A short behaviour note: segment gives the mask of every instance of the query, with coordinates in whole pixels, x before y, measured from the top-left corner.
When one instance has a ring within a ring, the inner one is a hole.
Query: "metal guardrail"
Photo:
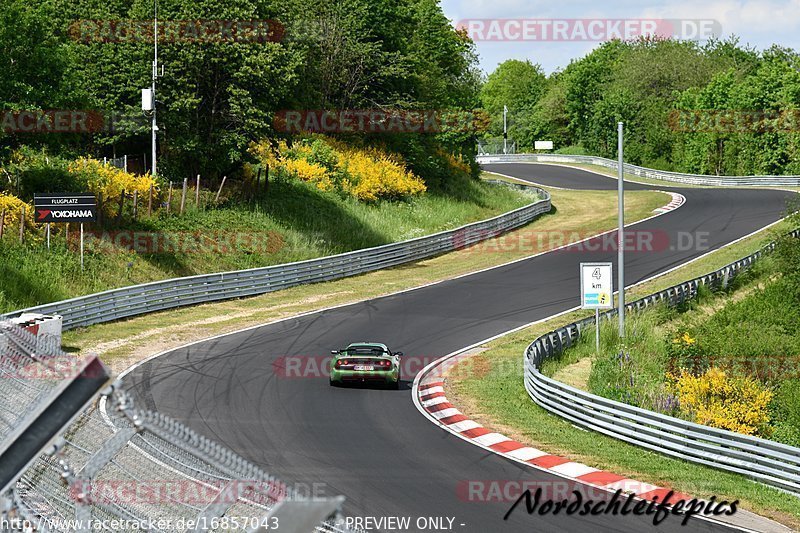
[[[168,309],[215,301],[258,295],[303,284],[321,282],[352,276],[428,258],[468,246],[527,224],[538,216],[551,210],[550,194],[542,189],[531,186],[525,188],[539,195],[540,199],[533,203],[493,218],[430,235],[396,243],[315,259],[260,268],[178,278],[121,288],[15,311],[0,316],[7,319],[25,312],[62,315],[64,329],[71,329]]]
[[[594,316],[573,323],[541,336],[528,346],[524,354],[524,385],[532,400],[546,410],[579,425],[638,446],[693,462],[745,475],[764,483],[800,494],[800,448],[690,422],[601,397],[567,385],[543,375],[539,370],[543,360],[560,354],[579,340],[582,331],[594,324]],[[776,243],[771,243],[753,254],[710,273],[639,299],[626,305],[627,310],[640,310],[660,302],[673,306],[695,297],[701,285],[714,289],[726,287],[740,273],[749,268],[761,257],[774,249]],[[606,319],[616,316],[616,309],[600,315]],[[800,230],[795,230],[789,235],[800,238]]]
[[[102,368],[91,367],[49,343],[43,347],[36,337],[12,324],[0,322],[0,380],[0,448],[8,449],[20,433],[29,447],[11,459],[24,455],[25,465],[0,492],[0,531],[94,531],[105,520],[105,531],[140,529],[148,531],[251,531],[251,525],[267,523],[279,516],[281,531],[350,531],[340,525],[342,498],[311,494],[276,479],[234,453],[161,414],[135,409],[128,395],[110,386],[103,393],[103,401],[114,403],[114,409],[102,410],[95,402],[86,409],[83,403],[67,414],[73,422],[60,426],[57,435],[46,435],[47,443],[31,448],[26,421],[32,417],[39,421],[49,417],[40,416],[40,407],[64,381],[94,383],[107,377]],[[110,521],[130,524],[115,528]],[[4,470],[14,461],[4,461]],[[244,518],[251,520],[244,528]]]
[[[800,186],[800,176],[718,176],[689,174],[651,169],[625,163],[623,172],[640,177],[684,184],[712,186],[791,186],[795,187]],[[520,154],[500,155],[480,155],[477,159],[480,164],[522,162],[588,164],[600,166],[616,170],[618,166],[618,161],[596,156],[563,155],[555,154]]]

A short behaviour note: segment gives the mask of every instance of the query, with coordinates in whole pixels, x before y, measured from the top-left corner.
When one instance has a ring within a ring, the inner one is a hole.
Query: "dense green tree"
[[[499,65],[487,78],[481,90],[481,104],[491,118],[490,133],[494,136],[501,135],[503,130],[503,114],[504,106],[508,107],[508,118],[509,138],[514,139],[524,148],[532,148],[535,132],[531,115],[534,107],[546,88],[547,80],[540,66],[529,61],[507,60]]]

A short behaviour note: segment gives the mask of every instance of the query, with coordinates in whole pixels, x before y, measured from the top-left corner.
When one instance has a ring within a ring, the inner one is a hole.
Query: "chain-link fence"
[[[86,410],[82,407],[69,416],[69,421],[40,448],[31,451],[33,459],[12,480],[0,497],[0,531],[115,531],[131,529],[150,531],[252,531],[280,527],[280,531],[343,531],[339,512],[343,499],[304,494],[227,449],[162,415],[137,409],[119,385],[111,385],[97,395]],[[35,336],[6,322],[0,324],[0,380],[0,451],[9,452],[9,442],[25,438],[30,422],[48,417],[46,409],[66,384],[98,377],[85,372],[92,368],[76,357],[63,352],[52,342],[40,342]]]

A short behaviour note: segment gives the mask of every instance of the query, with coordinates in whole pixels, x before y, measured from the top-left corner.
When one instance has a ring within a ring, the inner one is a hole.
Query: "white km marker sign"
[[[595,309],[596,335],[596,348],[599,353],[599,309],[613,309],[613,268],[612,263],[580,263],[581,285],[581,307],[584,309]]]

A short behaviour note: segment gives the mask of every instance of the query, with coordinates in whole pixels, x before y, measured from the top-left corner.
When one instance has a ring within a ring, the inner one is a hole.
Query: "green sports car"
[[[351,344],[343,350],[333,350],[330,371],[330,384],[334,386],[345,383],[382,383],[399,390],[401,380],[400,361],[401,352],[391,352],[385,344],[370,342],[360,342]]]

